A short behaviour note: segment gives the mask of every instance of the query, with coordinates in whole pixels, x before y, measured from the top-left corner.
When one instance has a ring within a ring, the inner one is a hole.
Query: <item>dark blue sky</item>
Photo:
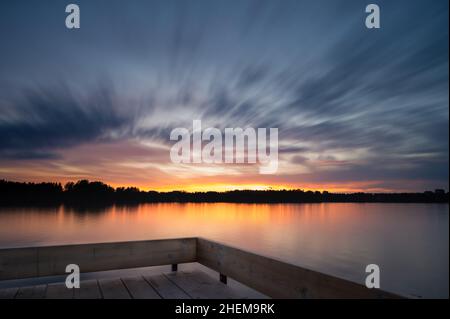
[[[81,8],[81,30],[69,30],[64,27],[66,1],[4,1],[0,2],[0,178],[20,180],[67,180],[84,177],[103,180],[115,184],[136,184],[142,187],[168,188],[172,185],[188,188],[193,185],[265,185],[344,190],[421,190],[448,187],[448,147],[449,115],[448,92],[448,0],[414,1],[407,0],[375,1],[381,8],[381,30],[365,29],[365,1],[250,1],[246,0],[170,1],[75,1]],[[168,152],[170,146],[169,131],[178,126],[191,127],[193,119],[202,119],[205,126],[226,127],[279,127],[280,161],[278,175],[260,177],[254,167],[179,167],[170,163]]]

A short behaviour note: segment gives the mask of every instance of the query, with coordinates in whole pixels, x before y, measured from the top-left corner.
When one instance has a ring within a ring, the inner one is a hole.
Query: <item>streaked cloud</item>
[[[191,188],[195,185],[250,185],[367,190],[423,190],[427,188],[448,187],[448,151],[449,115],[448,90],[448,1],[378,1],[382,11],[382,29],[374,31],[364,28],[364,5],[359,1],[336,2],[332,1],[132,1],[78,1],[82,12],[82,28],[74,32],[66,30],[63,23],[64,5],[49,1],[30,3],[3,1],[0,5],[0,40],[3,44],[0,60],[0,178],[39,180],[45,175],[61,181],[77,178],[101,179],[114,184],[134,184],[146,188]],[[258,177],[256,166],[173,166],[168,155],[170,131],[176,127],[191,127],[193,119],[201,119],[204,126],[224,127],[278,127],[280,143],[279,175]]]

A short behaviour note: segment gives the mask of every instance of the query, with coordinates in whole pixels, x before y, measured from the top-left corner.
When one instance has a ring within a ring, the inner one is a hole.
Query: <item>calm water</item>
[[[345,203],[264,205],[260,204],[148,204],[131,207],[112,207],[94,210],[76,210],[69,208],[0,208],[0,248],[61,244],[169,238],[189,236],[201,236],[309,268],[363,283],[365,276],[365,266],[372,263],[379,264],[381,271],[381,288],[389,291],[425,297],[449,297],[449,205],[425,204],[349,204]]]

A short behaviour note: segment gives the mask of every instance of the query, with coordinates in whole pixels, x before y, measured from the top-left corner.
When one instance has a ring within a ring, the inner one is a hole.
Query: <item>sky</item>
[[[69,30],[65,26],[67,1],[38,1],[6,0],[0,3],[0,179],[37,182],[50,181],[63,183],[80,179],[99,180],[114,186],[136,186],[142,189],[202,191],[206,190],[299,188],[309,190],[391,192],[432,190],[449,187],[448,1],[373,0],[381,9],[381,29],[365,28],[365,2],[358,0],[334,1],[314,0],[232,0],[118,1],[108,0],[70,1],[79,5],[81,13],[81,28]],[[205,127],[278,128],[279,148],[278,171],[274,174],[260,174],[257,166],[249,164],[176,164],[170,161],[170,149],[174,143],[169,138],[171,130],[177,127],[191,128],[194,119],[200,119]]]

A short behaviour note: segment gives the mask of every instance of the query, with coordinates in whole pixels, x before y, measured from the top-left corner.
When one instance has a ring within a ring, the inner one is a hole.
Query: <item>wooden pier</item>
[[[246,299],[248,296],[239,292],[216,280],[204,272],[197,270],[187,272],[183,271],[153,275],[145,275],[129,277],[123,277],[99,279],[81,280],[79,289],[67,289],[64,282],[0,289],[0,299],[212,299]]]
[[[64,282],[17,288],[0,289],[0,298],[77,298],[88,299],[93,298],[118,299],[163,298],[177,299],[186,298],[212,298],[216,299],[229,298],[246,298],[240,295],[227,286],[227,277],[231,278],[271,298],[354,298],[361,299],[384,298],[401,298],[403,297],[378,289],[369,289],[363,285],[259,255],[202,238],[182,238],[175,239],[55,246],[22,248],[0,249],[0,281],[6,280],[64,275],[67,264],[77,264],[82,273],[165,265],[172,265],[172,272],[158,275],[115,278],[82,281],[79,289],[68,289]],[[201,271],[178,271],[178,264],[197,262],[219,273],[217,280]]]

